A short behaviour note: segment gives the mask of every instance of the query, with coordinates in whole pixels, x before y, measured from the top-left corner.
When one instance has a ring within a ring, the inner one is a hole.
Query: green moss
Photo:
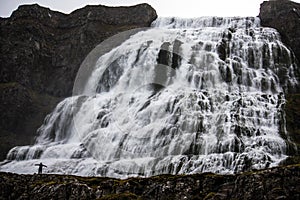
[[[20,84],[16,82],[9,82],[7,83],[0,83],[0,90],[6,89],[7,88],[16,87]]]
[[[118,180],[117,179],[102,177],[82,177],[76,176],[75,178],[81,183],[85,184],[90,187],[92,188],[96,188],[104,182],[109,181],[118,182]]]
[[[207,177],[222,177],[222,175],[214,173],[208,172],[204,172],[206,173],[201,174]]]
[[[284,189],[280,187],[276,187],[271,190],[274,192],[280,192]]]
[[[126,200],[137,199],[141,199],[136,195],[135,194],[128,192],[124,192],[126,193],[114,194],[107,195],[99,199],[100,200]]]
[[[289,156],[289,157],[285,159],[285,160],[280,163],[280,166],[285,166],[289,165],[300,164],[300,156]]]
[[[46,182],[45,185],[49,186],[59,184],[55,181],[49,181],[51,182]],[[63,183],[58,183],[61,184]]]
[[[36,181],[30,186],[33,187],[44,185],[49,186],[57,184],[61,184],[56,181],[47,181],[43,179],[41,180]]]
[[[286,166],[285,167],[288,168],[295,168],[293,167],[299,168],[298,170],[300,170],[300,165],[300,163],[296,163],[298,164],[294,164]],[[284,167],[283,167],[283,168],[284,168]]]
[[[169,180],[167,181],[175,180],[179,178],[189,176],[187,175],[182,175],[178,174],[180,175],[163,174],[161,175],[159,175],[151,177],[149,178],[152,179],[154,181],[160,181],[158,182]]]
[[[279,187],[275,187],[277,188],[273,188],[271,191],[272,194],[276,196],[286,196],[286,193],[283,188]]]
[[[215,192],[211,192],[203,198],[205,199],[203,200],[207,200],[212,199],[216,196],[216,193]]]

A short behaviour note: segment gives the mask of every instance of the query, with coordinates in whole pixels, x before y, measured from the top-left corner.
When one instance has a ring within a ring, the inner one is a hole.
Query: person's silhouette
[[[42,169],[43,167],[47,167],[47,166],[42,164],[42,162],[39,164],[35,164],[35,166],[39,166],[38,170],[38,174],[42,174]]]

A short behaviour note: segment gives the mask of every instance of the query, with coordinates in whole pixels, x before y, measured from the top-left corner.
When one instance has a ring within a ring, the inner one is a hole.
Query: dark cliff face
[[[125,180],[120,180],[111,178],[89,177],[82,177],[62,175],[53,175],[49,174],[39,175],[20,175],[8,173],[0,173],[0,199],[98,199],[207,199],[254,199],[258,200],[263,199],[300,199],[300,165],[290,166],[234,175],[219,175],[207,173],[203,174],[171,176],[173,175],[163,175],[147,178],[132,178]]]
[[[0,42],[1,48],[1,57],[0,82],[17,82],[38,92],[46,93],[54,96],[63,97],[70,96],[77,71],[81,63],[87,54],[98,44],[107,38],[119,32],[139,27],[148,27],[157,16],[155,12],[148,4],[141,4],[133,7],[121,7],[89,6],[75,11],[68,15],[52,11],[39,5],[21,6],[14,12],[10,18],[1,20],[1,38]]]
[[[0,128],[0,136],[2,144],[0,146],[0,160],[3,160],[9,149],[15,146],[29,144],[34,140],[34,136],[37,129],[42,123],[46,115],[51,112],[60,99],[71,95],[75,77],[82,62],[89,52],[97,45],[109,37],[126,30],[142,27],[148,27],[157,16],[155,10],[147,4],[142,4],[130,7],[87,6],[81,9],[75,11],[68,15],[54,11],[36,4],[21,6],[14,12],[10,18],[0,18],[0,45],[1,49],[0,56],[0,95],[1,99],[0,106],[1,115]]]
[[[262,26],[270,27],[274,28],[278,30],[281,36],[283,42],[294,52],[298,66],[298,69],[295,70],[299,82],[300,72],[300,20],[300,4],[287,0],[278,0],[276,1],[266,1],[261,4],[259,17],[260,17]],[[299,85],[295,92],[287,95],[287,101],[285,109],[286,115],[286,120],[287,130],[289,134],[290,139],[295,142],[298,147],[298,152],[291,148],[289,154],[299,156],[300,154],[300,127],[299,123],[300,119],[300,105],[299,103],[300,89]]]
[[[0,83],[0,119],[1,117],[0,125],[0,139],[1,143],[0,148],[0,160],[3,160],[6,156],[7,153],[12,147],[20,145],[25,145],[33,143],[35,132],[40,126],[46,116],[58,102],[60,99],[46,94],[42,94],[38,93],[33,90],[27,88],[16,82],[12,82],[8,83]]]
[[[282,41],[294,51],[296,57],[300,62],[300,4],[291,1],[285,0],[279,0],[275,1],[266,1],[261,4],[259,17],[260,17],[262,26],[271,27],[277,29],[281,35]]]

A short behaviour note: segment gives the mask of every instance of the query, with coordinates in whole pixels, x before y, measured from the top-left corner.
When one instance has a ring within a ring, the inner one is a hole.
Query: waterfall
[[[63,173],[90,176],[104,176],[124,178],[135,176],[150,176],[160,174],[190,174],[203,172],[234,173],[276,166],[287,157],[284,124],[281,119],[284,115],[285,96],[297,83],[294,73],[295,64],[293,54],[280,42],[280,36],[276,30],[260,26],[258,17],[238,18],[201,17],[196,19],[160,18],[155,21],[150,29],[140,31],[110,51],[99,57],[90,75],[85,81],[81,94],[68,98],[59,103],[52,113],[47,116],[44,123],[39,129],[35,145],[29,146],[15,147],[8,153],[7,160],[0,166],[0,170],[21,173],[35,173],[34,164],[42,162],[48,165],[47,173]]]

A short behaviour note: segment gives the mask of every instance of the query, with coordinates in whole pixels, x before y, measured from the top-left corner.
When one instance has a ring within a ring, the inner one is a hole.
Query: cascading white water
[[[279,34],[273,29],[260,27],[258,18],[227,18],[208,17],[195,19],[160,18],[154,22],[152,28],[134,35],[119,46],[99,58],[93,72],[86,82],[82,95],[65,98],[47,118],[38,131],[39,135],[34,146],[15,147],[8,154],[7,161],[0,166],[0,170],[22,173],[32,173],[36,171],[34,164],[41,162],[47,164],[49,173],[64,173],[82,175],[97,175],[124,178],[130,176],[148,176],[167,173],[176,174],[186,174],[202,172],[232,173],[275,166],[286,157],[286,143],[280,134],[285,134],[282,120],[283,106],[285,102],[284,94],[297,83],[293,73],[295,66],[291,53],[280,41]]]

